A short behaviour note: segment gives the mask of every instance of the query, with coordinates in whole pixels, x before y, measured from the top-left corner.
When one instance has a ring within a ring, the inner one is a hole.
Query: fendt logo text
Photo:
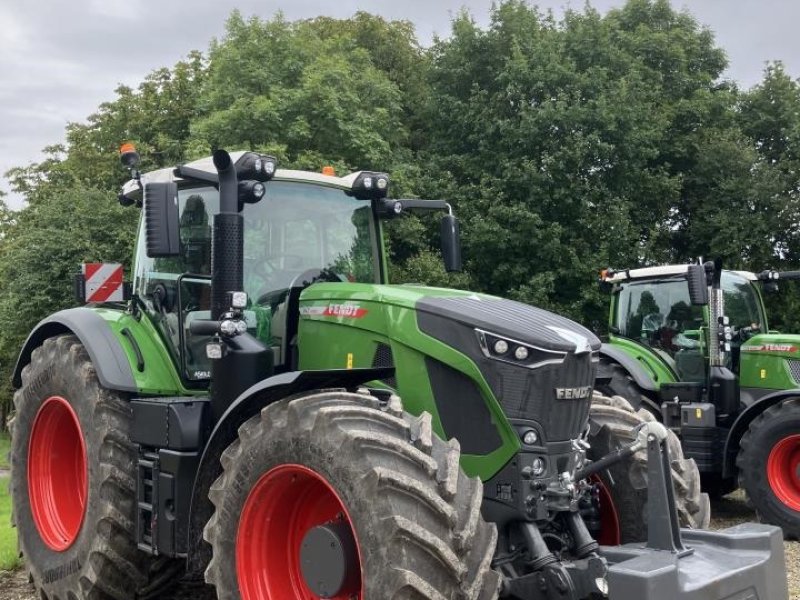
[[[590,397],[592,390],[592,386],[584,386],[586,387],[568,388],[555,388],[556,396],[557,399],[584,399]]]

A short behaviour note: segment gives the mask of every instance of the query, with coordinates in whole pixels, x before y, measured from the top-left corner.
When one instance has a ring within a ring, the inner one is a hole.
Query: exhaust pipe
[[[219,176],[220,211],[214,216],[211,261],[212,265],[211,292],[212,299],[211,318],[217,320],[228,308],[227,292],[243,290],[243,218],[239,211],[237,174],[231,158],[227,151],[220,149],[213,152],[213,162]]]

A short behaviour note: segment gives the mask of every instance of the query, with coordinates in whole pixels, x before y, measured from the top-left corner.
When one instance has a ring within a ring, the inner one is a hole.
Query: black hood
[[[601,348],[601,342],[592,332],[575,322],[545,310],[518,302],[497,298],[476,295],[469,297],[429,297],[421,299],[416,306],[418,311],[446,318],[474,328],[508,337],[547,350],[557,352],[596,352]]]

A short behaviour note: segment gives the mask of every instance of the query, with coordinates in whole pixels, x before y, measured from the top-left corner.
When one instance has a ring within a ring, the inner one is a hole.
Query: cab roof
[[[650,279],[687,274],[689,264],[683,264],[681,265],[666,265],[658,266],[616,271],[610,270],[600,278],[604,281],[611,283],[618,283],[624,281],[628,281],[646,279]],[[757,277],[754,273],[745,271],[731,271],[729,270],[725,272],[733,273],[751,281],[756,281]]]
[[[343,177],[325,175],[317,172],[285,169],[278,168],[273,176],[272,181],[289,181],[313,183],[348,190],[352,189],[354,183],[362,171],[351,173]],[[180,181],[184,180],[173,166],[141,174],[144,179],[148,182]],[[205,157],[200,159],[186,163],[180,166],[207,173],[211,176],[216,176],[217,171],[214,166],[212,157]],[[244,155],[245,151],[230,152],[231,159],[234,164]]]

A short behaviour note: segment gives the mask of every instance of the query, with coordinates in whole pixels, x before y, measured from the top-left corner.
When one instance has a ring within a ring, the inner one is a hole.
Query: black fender
[[[740,448],[740,441],[753,421],[767,409],[787,399],[800,396],[797,390],[780,390],[773,393],[763,396],[751,404],[739,414],[728,433],[725,443],[722,474],[722,478],[733,478],[736,473],[736,458]]]
[[[603,343],[600,350],[600,356],[617,363],[628,372],[640,389],[647,392],[658,393],[658,388],[646,369],[635,359],[620,349],[608,343]]]
[[[134,392],[138,390],[128,358],[108,323],[93,310],[83,307],[78,307],[57,312],[40,322],[29,335],[22,348],[12,375],[12,384],[16,390],[22,386],[21,371],[30,362],[32,351],[43,343],[45,339],[59,335],[72,333],[77,336],[86,349],[96,370],[99,381],[104,388],[117,391]]]
[[[211,557],[211,547],[202,540],[203,528],[213,514],[213,506],[208,496],[211,485],[222,473],[220,458],[223,452],[237,437],[239,428],[245,421],[258,413],[267,405],[294,395],[314,390],[337,388],[354,389],[368,382],[389,378],[394,375],[394,368],[382,368],[343,369],[287,372],[270,377],[254,385],[240,395],[228,408],[214,427],[204,448],[193,487],[188,532],[187,571],[194,576],[201,575]]]

